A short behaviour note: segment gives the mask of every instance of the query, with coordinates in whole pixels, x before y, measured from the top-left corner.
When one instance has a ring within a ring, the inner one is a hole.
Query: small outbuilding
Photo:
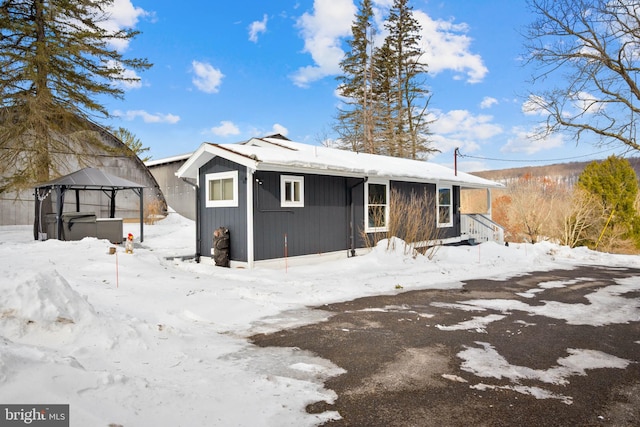
[[[427,162],[347,151],[293,142],[279,134],[235,144],[221,144],[203,143],[176,172],[176,176],[197,183],[196,198],[196,257],[213,255],[213,231],[223,226],[229,233],[229,257],[231,265],[251,267],[260,262],[287,258],[334,254],[352,256],[367,246],[367,236],[379,236],[387,231],[392,210],[390,195],[392,191],[404,194],[427,194],[432,200],[431,211],[420,214],[424,221],[434,221],[438,231],[438,242],[422,242],[442,244],[494,240],[499,242],[503,239],[502,228],[490,220],[490,189],[503,187],[498,183]],[[460,214],[460,191],[464,188],[488,190],[487,213],[473,215]]]
[[[40,184],[35,187],[35,201],[36,211],[34,227],[34,235],[35,239],[52,238],[63,240],[78,240],[84,237],[94,237],[107,239],[115,243],[119,243],[123,241],[122,218],[115,218],[117,193],[122,190],[130,190],[139,197],[140,241],[144,240],[143,195],[144,185],[140,184],[115,176],[94,168],[85,168],[46,183]],[[97,218],[95,212],[81,212],[80,191],[95,191],[104,193],[109,199],[109,218]],[[73,192],[75,196],[75,210],[65,210],[65,198],[69,192]],[[52,212],[42,212],[43,206],[55,206]],[[43,203],[48,197],[55,198],[55,203]]]

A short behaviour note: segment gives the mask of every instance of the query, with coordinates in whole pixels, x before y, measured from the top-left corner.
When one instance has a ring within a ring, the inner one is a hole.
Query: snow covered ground
[[[639,256],[617,256],[543,243],[534,245],[512,244],[508,247],[487,243],[473,247],[441,247],[432,259],[404,254],[402,250],[388,251],[383,244],[365,256],[287,268],[223,269],[209,263],[166,259],[194,253],[195,224],[172,212],[167,219],[145,228],[145,241],[129,255],[120,246],[115,255],[109,255],[109,242],[90,238],[75,242],[33,241],[31,226],[0,226],[0,403],[70,404],[72,426],[106,426],[110,424],[129,426],[310,426],[340,415],[336,413],[307,414],[304,409],[309,402],[335,399],[335,393],[322,387],[324,379],[341,373],[343,369],[299,349],[257,348],[245,340],[250,335],[322,320],[323,313],[304,308],[371,295],[396,293],[413,289],[449,289],[462,287],[461,281],[485,277],[504,278],[529,271],[568,268],[581,264],[640,267]],[[579,324],[607,324],[590,310],[570,311],[570,321]],[[625,283],[627,290],[598,294],[597,302],[604,308],[622,292],[638,291],[640,283]],[[486,369],[509,369],[488,346],[482,356],[492,360],[478,376],[490,376]],[[626,307],[626,320],[640,320],[638,305]],[[557,307],[536,306],[545,315],[558,312]],[[125,224],[125,232],[138,233],[138,224]],[[483,323],[444,327],[481,328]],[[612,360],[613,365],[624,366],[624,361]],[[486,300],[477,306],[488,307]]]

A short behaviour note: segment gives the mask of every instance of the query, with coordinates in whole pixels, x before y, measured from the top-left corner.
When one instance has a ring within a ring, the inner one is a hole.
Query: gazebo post
[[[110,205],[110,218],[115,218],[115,208],[116,208],[115,204],[116,190],[114,189],[111,190]]]
[[[39,198],[39,188],[36,188],[34,193],[35,197],[35,210],[34,219],[35,217],[34,224],[34,239],[39,241],[40,237],[40,231],[43,229],[42,224],[42,219],[40,213],[41,211],[40,206],[41,202]]]
[[[64,195],[66,188],[63,186],[55,186],[56,190],[56,239],[61,240],[60,236],[61,237],[63,229],[63,222],[62,215],[63,211]]]
[[[144,225],[143,210],[144,212],[143,201],[144,197],[143,196],[143,187],[139,187],[140,208],[140,242],[143,242],[144,238]]]

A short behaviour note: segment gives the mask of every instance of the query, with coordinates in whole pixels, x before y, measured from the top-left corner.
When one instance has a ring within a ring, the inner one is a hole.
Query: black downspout
[[[144,210],[143,206],[144,200],[144,187],[140,187],[139,190],[139,203],[141,208],[139,213],[140,217],[139,219],[140,223],[140,242],[144,242]],[[115,193],[114,195],[114,215],[115,213]]]
[[[199,188],[197,184],[190,181],[186,178],[183,177],[182,180],[193,187],[196,195],[195,199],[196,207],[195,212],[196,234],[196,250],[195,259],[197,263],[200,263],[201,253],[200,251],[201,247],[200,224],[199,218],[200,216],[199,212],[200,208],[200,195]]]
[[[349,187],[348,196],[349,194],[350,216],[349,222],[350,228],[350,233],[349,237],[350,243],[350,257],[354,257],[356,254],[356,247],[355,224],[355,219],[354,221],[355,214],[354,209],[355,211],[353,192],[354,188],[368,181],[368,177],[364,177],[361,181]],[[349,252],[348,255],[349,258]]]

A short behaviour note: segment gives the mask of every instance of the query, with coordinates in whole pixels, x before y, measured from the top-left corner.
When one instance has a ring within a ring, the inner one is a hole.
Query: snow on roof
[[[148,161],[144,163],[146,167],[151,167],[160,165],[167,164],[188,159],[193,153],[185,153],[187,154],[178,155],[159,159],[151,160]]]
[[[429,162],[363,153],[359,153],[320,146],[315,146],[278,138],[254,138],[241,144],[218,144],[204,143],[175,174],[180,177],[196,177],[200,167],[214,157],[219,156],[256,170],[273,170],[294,173],[311,173],[341,176],[375,177],[403,181],[451,183],[470,188],[500,188],[502,184],[462,172],[456,172],[449,168]]]

